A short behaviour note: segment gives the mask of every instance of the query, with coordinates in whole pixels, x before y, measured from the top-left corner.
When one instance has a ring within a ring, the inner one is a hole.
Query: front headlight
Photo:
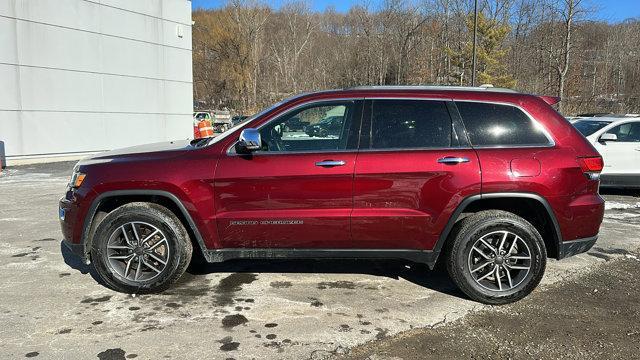
[[[79,170],[79,166],[77,164],[74,168],[73,172],[69,185],[70,188],[79,188],[82,184],[86,176],[86,174],[80,172]]]

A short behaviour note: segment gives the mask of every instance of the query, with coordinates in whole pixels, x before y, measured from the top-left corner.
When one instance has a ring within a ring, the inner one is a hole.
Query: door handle
[[[322,161],[316,162],[315,165],[321,167],[329,167],[342,166],[346,164],[346,162],[341,160],[324,160]]]
[[[468,158],[464,157],[444,157],[437,160],[438,163],[449,164],[455,165],[456,164],[469,162],[470,161]]]

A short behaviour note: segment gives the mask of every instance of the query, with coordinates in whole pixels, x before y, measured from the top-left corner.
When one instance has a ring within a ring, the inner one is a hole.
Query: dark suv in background
[[[433,265],[443,261],[453,281],[472,299],[489,304],[509,303],[528,295],[542,278],[548,256],[559,259],[588,250],[595,243],[604,212],[604,201],[598,194],[599,175],[604,163],[592,146],[550,106],[556,99],[488,88],[424,87],[362,87],[305,94],[281,102],[215,138],[147,145],[107,152],[77,163],[66,196],[60,200],[60,217],[66,245],[92,265],[108,286],[127,293],[161,292],[182,275],[191,259],[193,249],[209,263],[238,258],[389,258]],[[331,117],[333,136],[310,136],[289,121],[319,124]]]

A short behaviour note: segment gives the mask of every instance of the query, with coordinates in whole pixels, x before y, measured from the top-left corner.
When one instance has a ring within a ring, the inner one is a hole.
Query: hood
[[[170,158],[180,155],[182,152],[195,149],[190,140],[177,140],[175,141],[161,142],[135,146],[106,151],[84,159],[80,161],[79,165],[88,165],[92,164],[116,161],[137,160],[149,159]]]

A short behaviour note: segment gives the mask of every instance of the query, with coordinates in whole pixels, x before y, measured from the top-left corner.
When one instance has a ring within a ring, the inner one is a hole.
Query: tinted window
[[[596,121],[582,120],[578,120],[573,124],[576,129],[586,137],[591,135],[597,131],[601,129],[611,123],[607,121]]]
[[[445,102],[439,101],[407,100],[377,100],[373,102],[372,111],[371,148],[377,149],[396,148],[412,148],[449,147],[451,143],[451,120]]]
[[[310,106],[278,118],[260,129],[263,146],[262,151],[290,152],[307,151],[321,151],[342,150],[346,149],[347,139],[349,132],[351,114],[353,109],[353,103],[334,103],[330,104],[324,103]]]
[[[612,128],[606,133],[616,134],[618,142],[640,142],[640,122],[634,122],[630,123],[626,123]]]
[[[549,141],[546,137],[541,129],[524,113],[519,109],[512,106],[486,103],[464,102],[455,102],[462,117],[472,145],[484,146],[485,145],[548,145]]]

